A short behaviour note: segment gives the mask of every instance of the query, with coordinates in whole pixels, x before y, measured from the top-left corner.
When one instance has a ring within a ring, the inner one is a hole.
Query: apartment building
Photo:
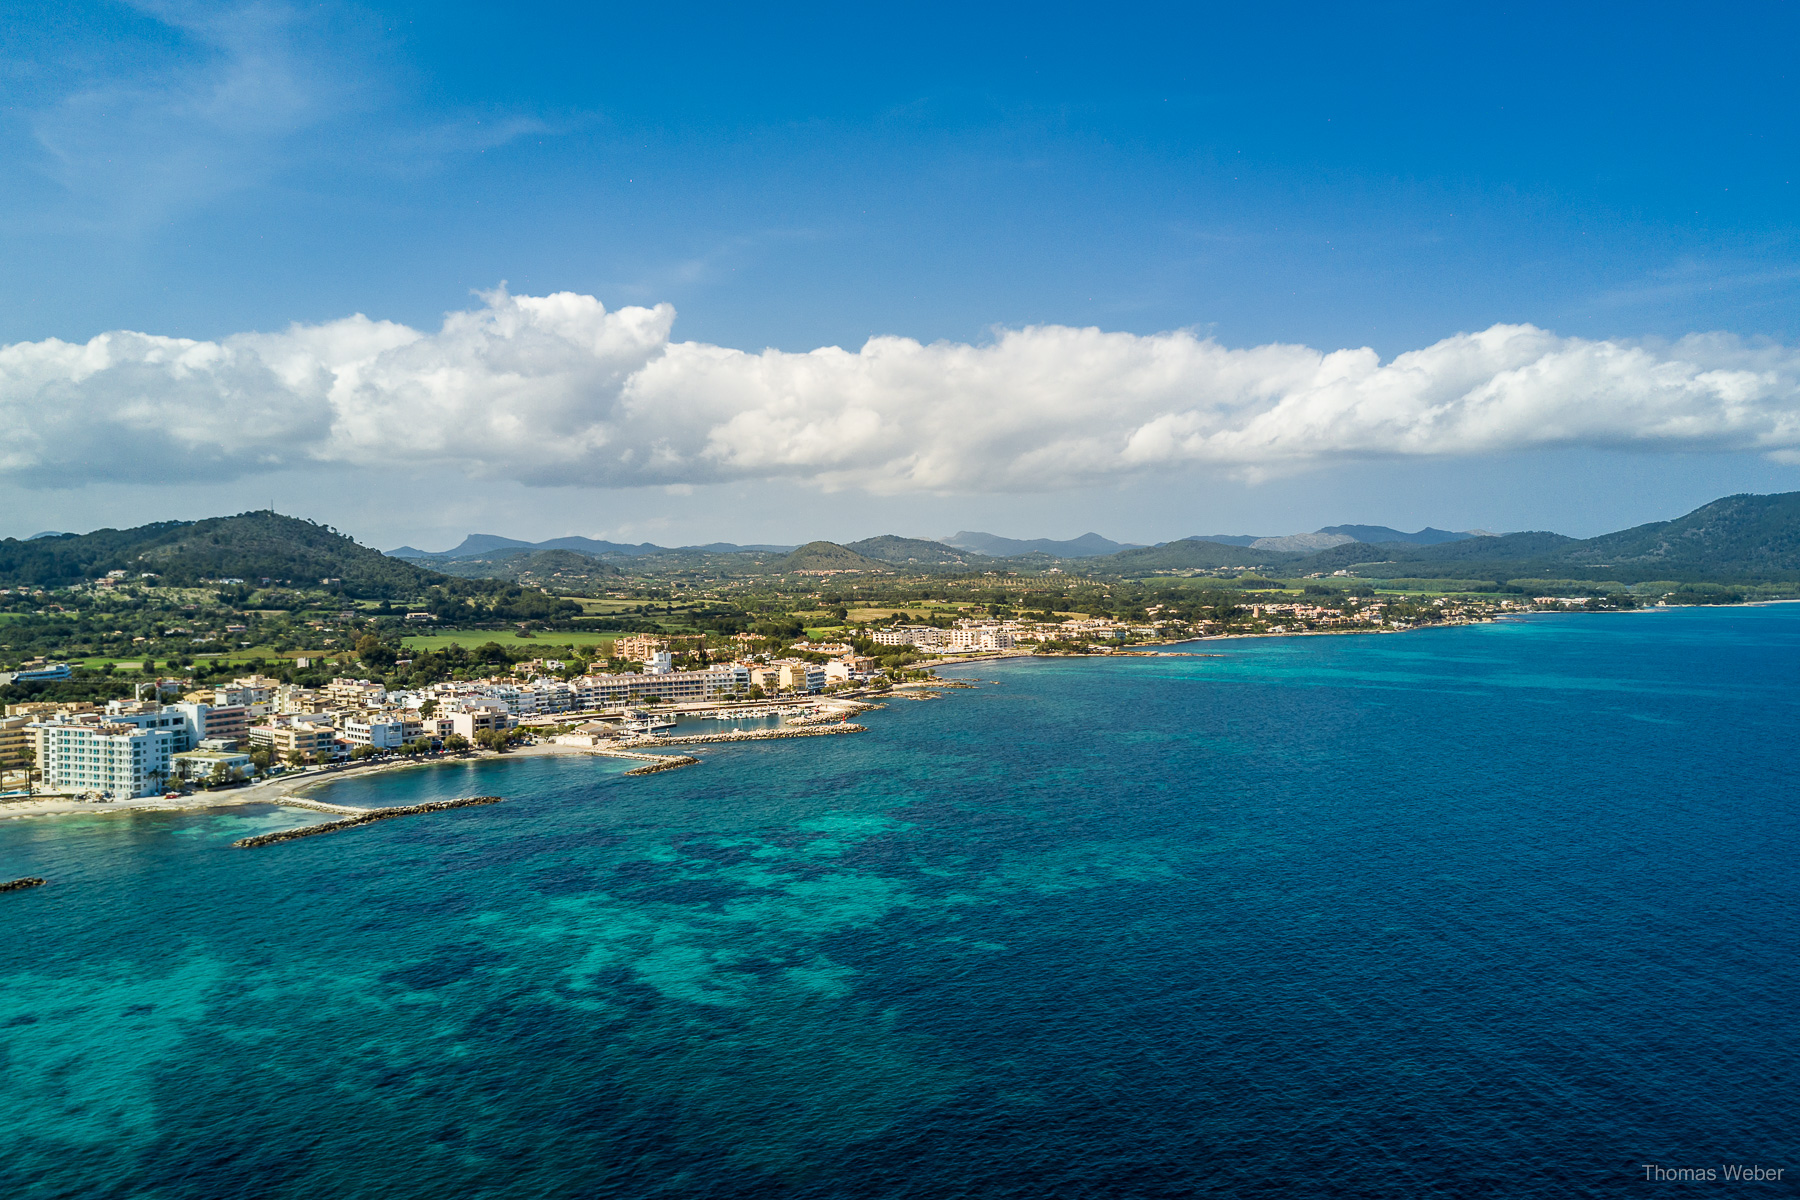
[[[800,692],[816,692],[822,690],[826,683],[826,672],[824,666],[800,660],[786,660],[779,663],[779,684],[782,688]]]
[[[739,664],[712,666],[703,670],[581,676],[569,682],[583,710],[616,706],[652,697],[674,703],[705,702],[725,697],[751,686],[751,670]]]
[[[291,714],[315,712],[325,706],[325,697],[321,691],[291,684],[282,684],[277,687],[274,712],[278,714]]]
[[[189,745],[195,745],[207,738],[228,738],[240,742],[247,738],[251,714],[249,708],[241,704],[220,706],[196,702],[183,702],[166,706],[166,710],[181,713],[189,734]]]
[[[463,711],[450,713],[436,718],[440,737],[458,735],[472,742],[481,733],[492,731],[504,731],[512,726],[513,722],[503,707],[471,706]]]
[[[34,740],[30,728],[34,720],[31,716],[19,715],[0,719],[0,769],[11,769],[25,765],[34,751],[33,744]]]
[[[172,777],[185,782],[231,782],[249,778],[254,773],[249,754],[245,752],[202,749],[177,753],[171,756]]]
[[[406,743],[406,723],[399,718],[383,719],[372,718],[363,720],[347,719],[342,724],[343,739],[352,747],[367,746],[377,749],[397,749]]]
[[[323,690],[328,706],[353,708],[374,707],[381,705],[386,700],[386,689],[380,684],[364,679],[353,679],[341,677],[332,680]]]
[[[114,721],[97,713],[33,723],[36,758],[44,786],[53,791],[98,795],[114,801],[156,793],[171,770],[171,757],[184,748],[185,728],[155,727]]]
[[[251,747],[267,748],[279,758],[284,760],[294,753],[311,756],[315,761],[326,761],[336,756],[337,729],[329,723],[296,719],[280,725],[257,725],[248,730]]]
[[[653,653],[669,649],[668,639],[642,634],[638,634],[619,638],[614,642],[613,657],[631,661],[646,662]]]

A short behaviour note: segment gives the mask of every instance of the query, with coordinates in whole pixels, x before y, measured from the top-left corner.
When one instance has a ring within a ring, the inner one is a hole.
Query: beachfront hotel
[[[118,706],[114,711],[64,716],[34,724],[36,758],[43,782],[49,790],[96,795],[117,801],[155,793],[171,770],[172,755],[189,748],[188,730],[181,714],[124,711],[138,706]]]

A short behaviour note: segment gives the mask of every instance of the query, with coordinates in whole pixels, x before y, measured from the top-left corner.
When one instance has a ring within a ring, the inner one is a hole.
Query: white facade
[[[216,768],[223,767],[224,781],[235,781],[249,778],[253,770],[248,754],[231,751],[217,751],[198,750],[179,753],[172,756],[171,765],[174,777],[191,782],[214,782]]]
[[[363,721],[351,719],[343,723],[343,738],[353,746],[368,746],[378,749],[396,749],[405,744],[405,725],[400,719]]]
[[[669,672],[658,674],[589,675],[570,681],[581,709],[596,709],[626,704],[638,699],[653,697],[677,703],[709,701],[727,696],[738,690],[747,690],[750,685],[750,671],[742,665],[732,664],[711,667],[701,671]]]
[[[56,791],[100,795],[110,799],[128,799],[155,793],[171,769],[171,757],[183,748],[184,730],[177,721],[176,728],[148,728],[109,721],[52,721],[35,724],[37,761],[45,787]]]

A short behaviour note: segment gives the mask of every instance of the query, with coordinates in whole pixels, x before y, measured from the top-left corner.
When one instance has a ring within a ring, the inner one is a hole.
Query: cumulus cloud
[[[501,289],[429,333],[361,316],[208,342],[114,331],[80,344],[51,340],[0,347],[0,476],[36,486],[67,486],[95,480],[177,480],[328,463],[384,468],[453,467],[478,477],[623,488],[779,478],[892,493],[1056,490],[1156,472],[1286,473],[1345,459],[1464,456],[1565,446],[1752,452],[1800,462],[1800,352],[1714,333],[1665,343],[1569,339],[1529,325],[1495,325],[1383,361],[1369,348],[1331,351],[1277,344],[1236,350],[1185,330],[1146,336],[1053,325],[1003,331],[983,346],[875,337],[860,348],[757,353],[670,339],[675,313],[668,305],[610,311],[589,295],[512,296]]]

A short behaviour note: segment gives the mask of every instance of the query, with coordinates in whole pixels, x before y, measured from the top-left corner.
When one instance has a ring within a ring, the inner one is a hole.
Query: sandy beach
[[[0,820],[42,816],[203,809],[252,804],[279,804],[315,799],[305,794],[334,781],[408,769],[424,769],[439,765],[500,757],[492,751],[472,751],[465,754],[420,760],[379,761],[367,764],[293,772],[246,786],[192,794],[170,799],[161,795],[103,802],[83,801],[64,796],[41,796],[0,801]],[[581,748],[544,743],[508,750],[503,757],[593,753]]]

